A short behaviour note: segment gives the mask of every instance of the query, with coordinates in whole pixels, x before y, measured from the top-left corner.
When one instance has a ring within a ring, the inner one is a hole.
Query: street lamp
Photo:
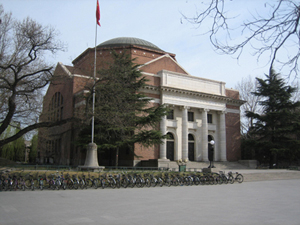
[[[209,142],[209,157],[208,157],[210,162],[210,166],[207,168],[215,168],[213,161],[214,161],[214,148],[215,142],[216,141],[212,140],[210,141]]]

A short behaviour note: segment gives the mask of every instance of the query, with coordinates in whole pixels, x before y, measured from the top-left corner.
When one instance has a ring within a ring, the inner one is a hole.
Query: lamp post
[[[215,142],[216,141],[212,140],[210,141],[209,142],[210,146],[209,147],[209,156],[210,166],[207,168],[215,168],[213,161],[214,161],[214,148]]]

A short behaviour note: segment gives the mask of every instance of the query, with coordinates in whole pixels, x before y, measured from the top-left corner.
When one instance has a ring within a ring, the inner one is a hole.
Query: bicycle
[[[19,186],[22,191],[25,191],[26,187],[25,182],[25,180],[21,174],[19,174],[19,178],[18,182],[20,186]]]
[[[44,188],[44,179],[42,175],[38,175],[38,188],[41,190],[45,189]]]
[[[80,176],[78,176],[79,183],[79,187],[82,189],[87,188],[86,183],[84,178]]]
[[[31,189],[33,192],[35,189],[35,184],[33,176],[30,172],[27,176],[26,180],[25,181],[26,187]]]
[[[130,181],[126,175],[124,174],[122,174],[122,177],[120,181],[122,183],[120,184],[123,188],[127,188],[130,182]]]
[[[237,172],[235,172],[235,177],[231,171],[229,173],[228,171],[228,176],[231,177],[232,177],[232,182],[233,184],[236,180],[238,183],[242,183],[244,179],[243,175]]]

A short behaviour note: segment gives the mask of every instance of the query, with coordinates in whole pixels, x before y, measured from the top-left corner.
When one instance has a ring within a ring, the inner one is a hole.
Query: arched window
[[[60,92],[56,92],[53,96],[49,104],[49,108],[48,112],[49,112],[48,120],[51,121],[57,121],[62,120],[63,116],[63,97]]]
[[[188,134],[188,155],[189,161],[195,161],[195,156],[194,158],[195,150],[195,145],[194,136],[192,134]]]

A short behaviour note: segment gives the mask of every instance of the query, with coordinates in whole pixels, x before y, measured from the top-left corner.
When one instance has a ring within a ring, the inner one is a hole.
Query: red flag
[[[101,26],[100,21],[100,12],[99,1],[97,0],[96,16],[96,20],[98,25]]]

